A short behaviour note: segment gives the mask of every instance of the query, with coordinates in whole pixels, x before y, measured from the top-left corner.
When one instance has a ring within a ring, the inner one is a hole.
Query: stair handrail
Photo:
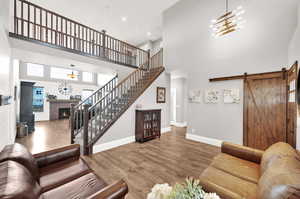
[[[117,86],[112,89],[112,91],[116,89],[126,82],[130,77],[132,77],[133,74],[140,70],[145,71],[152,69],[154,69],[155,68],[153,64],[151,63],[156,63],[153,60],[157,59],[155,58],[162,55],[163,51],[162,47],[159,51],[150,58],[150,64],[148,64],[148,62],[143,64],[143,66],[142,66],[136,70],[132,71],[129,75],[118,83]],[[99,103],[100,103],[101,100],[99,101],[93,105],[89,107],[89,111],[90,111]],[[107,98],[108,94],[106,95],[101,99],[103,100],[106,96]],[[162,64],[158,66],[157,67],[163,66],[162,65]],[[148,51],[149,53],[150,55],[150,51]]]
[[[141,69],[137,69],[132,72],[124,79],[119,83],[118,83],[116,87],[115,87],[110,91],[112,92],[116,90],[120,87],[124,85],[125,84],[126,84],[133,75],[133,74],[139,72],[137,71],[142,71]],[[91,111],[100,103],[102,103],[100,102],[106,99],[104,98],[107,98],[110,94],[111,93],[107,93],[103,98],[91,106],[89,107],[89,111]]]
[[[88,97],[82,101],[78,104],[71,104],[70,124],[71,130],[71,142],[73,145],[75,137],[82,131],[82,130],[84,119],[83,110],[84,112],[84,107],[87,103],[90,107],[91,106],[105,96],[105,92],[110,92],[115,87],[117,83],[118,75],[116,75],[108,82]]]
[[[135,87],[139,81],[143,81],[146,74],[161,68],[163,68],[162,58],[163,56],[163,51],[162,49],[150,58],[150,62],[148,66],[148,70],[146,70],[141,67],[137,69],[131,73],[115,87],[101,99],[93,105],[89,107],[86,107],[85,114],[85,124],[88,125],[83,128],[87,131],[82,134],[84,134],[84,148],[85,154],[89,154],[89,151],[92,150],[93,145],[96,143],[101,136],[101,134],[97,134],[97,127],[95,130],[93,127],[93,122],[97,122],[102,123],[98,121],[95,121],[97,117],[94,115],[101,117],[101,113],[105,114],[105,111],[109,111],[109,108],[113,109],[113,101],[122,96],[127,95],[127,97],[135,97],[130,95],[136,95],[140,93],[134,93],[128,92]],[[110,114],[112,122],[114,117],[112,112],[108,113]],[[101,123],[99,129],[101,130]]]
[[[75,106],[75,110],[76,109],[80,106],[82,106],[82,105],[87,103],[90,99],[91,100],[93,101],[94,97],[95,96],[99,95],[100,92],[100,94],[104,91],[105,93],[105,88],[108,88],[109,90],[108,86],[112,85],[114,87],[116,82],[118,78],[118,74],[116,75],[108,82],[97,90],[93,92],[90,96],[81,101],[80,103]],[[94,104],[93,102],[92,104]],[[97,100],[97,97],[96,98]]]

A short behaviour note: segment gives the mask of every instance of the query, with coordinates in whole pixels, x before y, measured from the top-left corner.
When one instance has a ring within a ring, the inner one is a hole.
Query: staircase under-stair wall
[[[169,102],[168,104],[170,98],[169,94],[170,88],[170,75],[165,72],[163,72],[128,109],[107,131],[99,141],[94,145],[93,149],[93,153],[101,152],[106,150],[126,144],[130,143],[135,142],[135,112],[137,107],[144,109],[161,109],[161,133],[170,132],[170,117],[169,115],[170,111]],[[156,103],[156,97],[157,87],[166,87],[166,103]]]

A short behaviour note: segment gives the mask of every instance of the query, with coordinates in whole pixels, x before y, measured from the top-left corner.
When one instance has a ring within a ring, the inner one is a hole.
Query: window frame
[[[45,77],[45,66],[41,64],[30,63],[26,63],[26,76],[31,77],[37,77],[41,78]],[[34,66],[38,67],[37,66],[41,68],[39,69],[43,70],[38,72],[42,74],[40,75],[36,75],[32,73],[30,73],[30,68],[33,69],[30,67],[34,67]]]
[[[93,83],[95,78],[94,79],[94,74],[91,72],[84,71],[80,74],[82,74],[82,80],[81,78],[82,82],[89,83]],[[85,74],[87,74],[91,75],[91,80],[85,80],[84,78]]]
[[[79,81],[78,75],[79,77],[79,71],[70,69],[57,67],[53,66],[51,66],[50,69],[50,79],[62,80],[73,81]],[[61,78],[57,76],[56,77],[54,76],[55,77],[51,76],[54,74],[53,70],[61,70],[61,72],[63,71],[67,72],[65,74],[65,78],[61,77]],[[72,72],[73,71],[77,76],[77,78],[71,79],[73,78],[68,78],[68,76],[66,76]]]

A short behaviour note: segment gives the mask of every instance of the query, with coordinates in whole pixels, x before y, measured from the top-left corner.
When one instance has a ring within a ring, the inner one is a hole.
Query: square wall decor
[[[198,90],[194,89],[196,90],[190,90],[189,93],[189,101],[192,103],[200,103],[201,101],[201,92],[202,91]]]
[[[240,98],[239,89],[224,89],[224,103],[227,104],[239,104],[240,102]]]
[[[219,102],[220,94],[219,90],[215,89],[207,89],[205,92],[205,102],[209,104],[215,104]]]

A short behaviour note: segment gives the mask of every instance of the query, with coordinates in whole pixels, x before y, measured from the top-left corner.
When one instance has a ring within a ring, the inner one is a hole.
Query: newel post
[[[103,50],[103,57],[106,58],[106,31],[104,30],[102,30],[102,40],[103,48],[102,46]]]
[[[89,152],[88,141],[88,134],[89,118],[89,105],[87,104],[84,105],[83,114],[83,121],[84,119],[83,124],[83,154],[85,155],[89,155],[90,151]]]
[[[75,140],[74,133],[76,120],[75,122],[75,104],[72,103],[71,106],[70,117],[70,121],[71,137],[71,144],[74,144],[74,138]]]

